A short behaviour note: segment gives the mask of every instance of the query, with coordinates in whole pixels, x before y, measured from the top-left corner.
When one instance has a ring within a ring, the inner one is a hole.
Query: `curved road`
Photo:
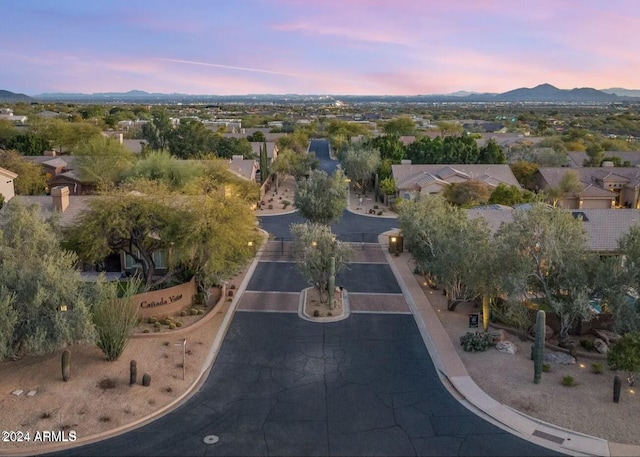
[[[412,315],[406,312],[359,312],[342,321],[325,324],[312,323],[299,318],[295,312],[256,312],[241,303],[250,301],[245,295],[265,299],[279,292],[282,297],[297,295],[307,284],[293,273],[291,263],[265,260],[259,262],[233,319],[213,368],[200,390],[176,410],[143,427],[107,440],[62,452],[57,455],[154,455],[206,456],[211,455],[502,455],[560,455],[514,436],[476,416],[460,404],[444,387],[440,380]],[[367,296],[397,296],[400,288],[388,265],[380,262],[365,262],[350,270],[348,290]],[[336,227],[347,235],[353,227],[381,230],[385,228],[372,225],[378,219],[346,213]],[[262,218],[263,227],[286,236],[291,215]],[[221,442],[211,445],[204,443],[203,438],[211,434],[219,435]],[[320,140],[314,140],[315,147],[320,148]]]

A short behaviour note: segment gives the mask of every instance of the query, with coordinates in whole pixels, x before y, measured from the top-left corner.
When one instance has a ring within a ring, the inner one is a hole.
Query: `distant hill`
[[[434,103],[445,102],[478,103],[515,102],[548,103],[608,103],[630,101],[640,101],[640,90],[610,89],[603,91],[590,88],[560,89],[550,84],[542,84],[532,88],[520,88],[499,94],[458,91],[450,94],[405,96],[341,95],[340,100],[346,103],[367,103],[374,102],[397,103],[415,103],[419,102]],[[111,92],[88,94],[72,93],[46,93],[32,96],[35,100],[52,101],[68,101],[80,103],[225,103],[276,103],[287,104],[308,103],[325,104],[335,102],[335,97],[328,95],[272,94],[222,95],[206,95],[149,93],[138,89],[123,93]]]
[[[521,88],[499,94],[495,97],[497,101],[516,101],[549,102],[559,101],[570,102],[599,102],[618,101],[619,97],[614,94],[608,94],[592,88],[577,88],[569,90],[559,89],[549,84],[542,84],[532,88]]]
[[[601,92],[618,95],[618,96],[629,97],[640,97],[640,90],[632,90],[621,88],[612,88],[608,89],[602,89]]]
[[[21,102],[19,101],[30,102],[34,100],[25,94],[15,93],[5,90],[0,90],[0,101],[5,102]]]

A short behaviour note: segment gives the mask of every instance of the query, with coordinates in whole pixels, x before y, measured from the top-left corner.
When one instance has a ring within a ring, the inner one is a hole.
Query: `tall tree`
[[[542,204],[534,204],[530,210],[515,210],[513,221],[502,225],[496,234],[497,239],[498,261],[505,273],[503,277],[503,286],[511,298],[523,300],[531,295],[542,301],[559,317],[561,325],[559,336],[560,340],[566,340],[570,329],[575,322],[591,318],[589,296],[594,285],[588,273],[588,263],[599,261],[588,254],[586,235],[581,221],[573,218],[571,214]]]
[[[150,149],[155,150],[163,150],[168,148],[170,138],[173,131],[173,125],[168,112],[165,108],[160,108],[152,110],[152,120],[142,126],[142,132],[143,138],[147,140]]]
[[[457,303],[477,296],[489,287],[484,283],[485,277],[483,273],[488,266],[484,264],[490,257],[489,243],[490,233],[485,221],[479,218],[473,219],[468,218],[466,211],[448,204],[442,196],[436,195],[413,201],[401,201],[398,207],[399,221],[405,241],[419,270],[433,277],[444,286],[448,299],[448,309],[453,310]]]
[[[168,188],[174,190],[178,190],[182,189],[202,173],[202,167],[198,162],[178,159],[170,155],[168,151],[152,151],[143,158],[139,159],[124,175],[125,179],[132,180],[146,179],[164,184]]]
[[[562,177],[557,186],[550,187],[544,190],[544,194],[550,199],[552,204],[554,207],[558,205],[559,201],[569,196],[579,193],[584,187],[580,181],[579,176],[575,171],[569,170]]]
[[[327,175],[324,171],[319,170],[315,170],[310,173],[308,178],[298,181],[294,198],[295,205],[299,210],[301,215],[313,222],[324,224],[328,224],[338,219],[346,208],[347,204],[347,183],[343,174],[339,170],[332,176]]]
[[[414,135],[416,126],[414,121],[410,117],[402,116],[391,120],[385,123],[383,127],[385,134],[395,134],[401,136],[409,136]]]
[[[143,195],[138,192],[130,192],[123,190],[115,190],[106,195],[102,195],[91,200],[88,209],[83,212],[69,232],[70,243],[84,262],[95,263],[112,253],[125,252],[142,268],[142,279],[146,288],[150,288],[155,284],[163,282],[167,278],[155,279],[156,267],[154,251],[171,248],[172,244],[178,243],[189,229],[184,224],[184,217],[179,207],[171,204],[169,196],[163,195]]]
[[[95,182],[100,190],[108,189],[115,186],[122,178],[125,173],[133,167],[134,161],[134,155],[123,146],[113,139],[100,136],[91,139],[78,147],[74,154],[76,158],[76,167],[79,172],[80,178],[88,182]]]
[[[363,146],[357,145],[353,145],[341,151],[339,156],[342,167],[345,173],[352,181],[356,187],[363,191],[369,183],[372,175],[376,170],[380,163],[380,154],[377,150]]]
[[[332,258],[335,266],[334,275],[347,265],[353,254],[351,247],[346,243],[338,241],[327,225],[312,223],[304,224],[292,224],[291,231],[295,238],[293,248],[298,268],[305,279],[317,289],[322,303],[325,303],[328,297],[328,287]]]
[[[16,194],[21,195],[39,195],[44,194],[47,186],[47,180],[40,165],[26,159],[14,151],[4,151],[0,150],[0,167],[10,170],[19,175],[14,181],[14,186]]]
[[[183,159],[195,159],[212,152],[214,148],[212,143],[214,134],[205,128],[203,123],[195,119],[184,119],[176,129],[171,134],[168,139],[168,147],[173,156]]]
[[[491,195],[491,189],[489,185],[482,181],[476,180],[470,180],[462,182],[450,184],[445,190],[443,195],[448,202],[456,206],[469,208],[470,207],[486,204]]]
[[[3,216],[0,223],[0,308],[4,308],[0,318],[0,337],[4,338],[0,345],[0,358],[17,358],[27,354],[45,354],[77,341],[89,340],[94,336],[86,300],[81,292],[82,281],[76,267],[77,257],[72,253],[61,248],[59,230],[54,221],[48,222],[42,219],[37,205],[28,206],[17,200],[12,200],[3,210]]]
[[[176,263],[183,266],[188,273],[194,276],[201,291],[207,294],[210,287],[215,284],[220,284],[223,279],[239,269],[255,252],[249,243],[256,247],[259,243],[260,237],[255,227],[255,216],[245,201],[237,196],[228,196],[221,200],[218,195],[203,195],[190,198],[186,204],[184,219],[184,237],[173,249]]]

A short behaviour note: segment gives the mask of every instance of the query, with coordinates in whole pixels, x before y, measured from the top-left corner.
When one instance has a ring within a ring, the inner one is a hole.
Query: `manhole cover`
[[[215,435],[209,435],[204,437],[204,443],[210,445],[215,444],[219,441],[219,437]]]

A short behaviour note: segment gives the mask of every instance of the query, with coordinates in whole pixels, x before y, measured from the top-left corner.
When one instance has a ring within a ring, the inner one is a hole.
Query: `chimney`
[[[411,165],[412,163],[413,162],[409,159],[401,159],[401,164],[404,165]]]
[[[53,201],[53,210],[63,212],[68,208],[69,204],[69,188],[66,186],[57,186],[51,189],[51,194]]]

